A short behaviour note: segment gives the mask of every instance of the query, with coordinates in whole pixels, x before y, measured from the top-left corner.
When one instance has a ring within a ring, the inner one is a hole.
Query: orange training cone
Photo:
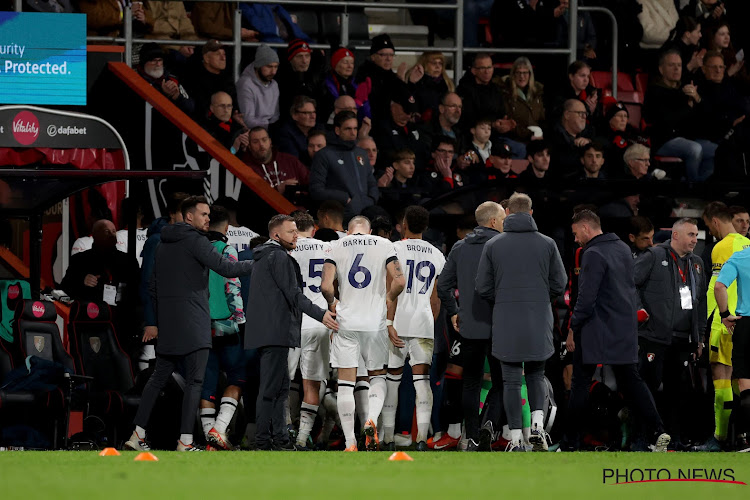
[[[394,452],[389,458],[390,461],[413,461],[413,458],[408,455],[408,454],[404,452],[398,451],[399,452]]]
[[[134,461],[157,461],[159,460],[156,456],[149,452],[143,452],[139,454],[134,458]]]
[[[107,447],[102,450],[99,454],[99,456],[119,456],[121,455],[119,451],[112,447]]]

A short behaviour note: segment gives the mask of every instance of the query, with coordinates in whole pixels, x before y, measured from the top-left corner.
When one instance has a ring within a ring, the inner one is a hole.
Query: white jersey
[[[323,297],[320,288],[322,277],[322,271],[325,259],[330,253],[331,244],[311,238],[303,237],[299,237],[296,244],[296,248],[291,252],[292,257],[296,260],[299,265],[303,281],[303,291],[306,297],[310,299],[313,303],[324,309],[328,308],[327,300]],[[303,314],[302,325],[303,330],[312,328],[322,324],[307,315]]]
[[[140,267],[142,264],[142,258],[141,254],[147,238],[147,228],[140,228],[136,230],[136,250],[135,254]],[[124,229],[117,231],[117,249],[127,254],[128,246],[128,231]]]
[[[400,337],[434,338],[434,321],[430,301],[437,278],[442,271],[446,261],[442,253],[430,243],[416,239],[407,239],[394,243],[398,259],[401,264],[406,280],[406,286],[399,296],[394,323],[394,327]]]
[[[393,243],[379,236],[356,234],[331,242],[330,256],[326,259],[336,264],[340,303],[337,307],[337,320],[341,329],[347,331],[385,331],[386,307],[386,265],[397,258]]]
[[[93,236],[83,236],[74,241],[70,254],[71,256],[91,249],[93,245]]]
[[[259,235],[245,226],[234,227],[236,226],[229,225],[226,235],[227,237],[227,243],[235,248],[239,252],[249,249],[250,240]]]

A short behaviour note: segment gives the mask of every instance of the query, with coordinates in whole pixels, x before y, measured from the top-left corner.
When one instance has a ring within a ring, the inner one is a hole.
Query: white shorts
[[[329,373],[330,331],[326,327],[322,325],[308,329],[301,330],[301,348],[296,348],[290,349],[289,358],[289,367],[290,379],[293,379],[298,365],[302,374],[302,378],[306,380],[323,381],[327,380]]]
[[[388,368],[393,369],[404,367],[406,357],[409,357],[410,366],[421,364],[431,365],[434,348],[434,340],[429,338],[405,337],[400,338],[407,344],[401,348],[397,348],[390,342]]]
[[[382,370],[387,367],[388,357],[388,338],[386,330],[376,331],[341,331],[334,333],[331,349],[331,363],[334,368],[357,368],[360,364],[360,355],[364,361],[366,369],[370,371]]]

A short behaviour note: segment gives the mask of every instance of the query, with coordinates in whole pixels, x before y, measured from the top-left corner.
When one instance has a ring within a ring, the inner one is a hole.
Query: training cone
[[[134,458],[134,461],[157,461],[159,460],[156,456],[149,452],[143,452],[139,454]]]
[[[121,455],[119,451],[112,447],[107,447],[102,450],[99,454],[99,456],[119,456]]]
[[[413,458],[408,455],[408,454],[404,452],[398,451],[399,452],[394,452],[389,458],[390,461],[413,461]]]

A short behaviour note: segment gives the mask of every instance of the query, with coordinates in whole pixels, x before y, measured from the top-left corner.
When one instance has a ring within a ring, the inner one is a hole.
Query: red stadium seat
[[[612,89],[612,73],[609,71],[591,71],[591,84],[597,88],[606,89]],[[635,89],[631,78],[629,74],[622,72],[618,72],[618,92],[623,91],[634,91]]]

